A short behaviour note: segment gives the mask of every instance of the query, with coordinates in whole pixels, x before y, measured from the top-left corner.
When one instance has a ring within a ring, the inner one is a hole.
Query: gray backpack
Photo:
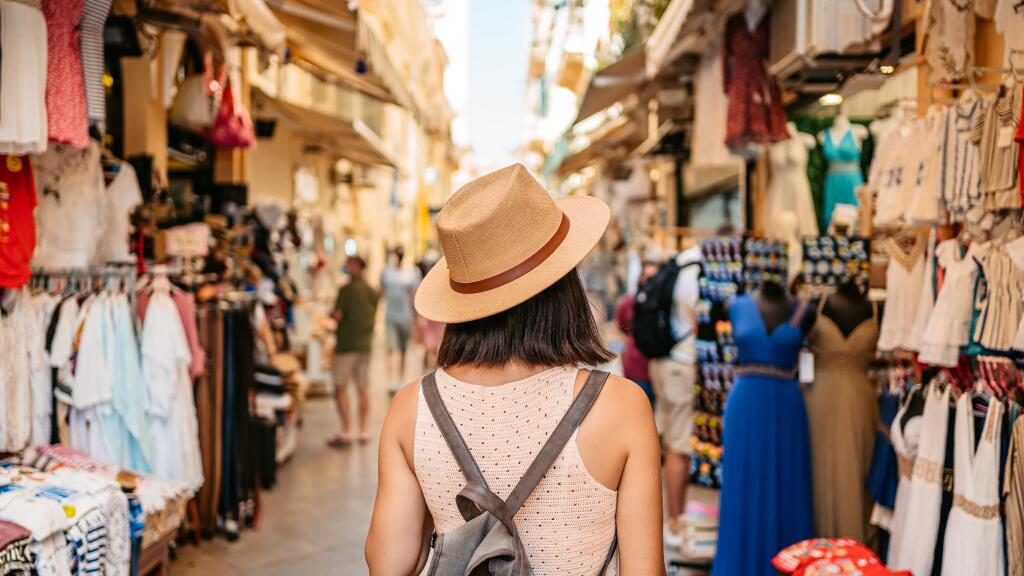
[[[608,372],[592,371],[585,385],[521,479],[511,492],[507,500],[503,500],[490,490],[477,464],[439,394],[434,373],[424,376],[421,385],[428,408],[467,481],[465,488],[456,496],[456,505],[467,523],[443,534],[433,534],[431,544],[433,553],[425,576],[534,576],[514,521],[515,514],[527,499],[571,438],[598,396],[608,377]],[[613,560],[617,543],[616,536],[599,573],[603,576]]]

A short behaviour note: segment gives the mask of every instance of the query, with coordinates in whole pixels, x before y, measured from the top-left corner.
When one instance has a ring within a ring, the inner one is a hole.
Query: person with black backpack
[[[693,388],[696,381],[696,321],[695,308],[699,299],[699,279],[702,257],[700,247],[695,245],[664,262],[659,270],[640,290],[634,304],[633,337],[637,346],[649,359],[649,373],[656,400],[655,407],[664,455],[663,471],[668,513],[664,528],[664,539],[666,547],[677,547],[682,544],[680,518],[685,510],[687,486],[689,482],[692,427],[693,423]]]

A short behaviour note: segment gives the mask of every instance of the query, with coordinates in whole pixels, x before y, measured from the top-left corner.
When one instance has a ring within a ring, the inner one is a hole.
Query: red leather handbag
[[[251,148],[255,143],[256,138],[254,127],[248,110],[242,105],[236,107],[230,82],[224,89],[217,115],[207,134],[208,140],[219,148]]]

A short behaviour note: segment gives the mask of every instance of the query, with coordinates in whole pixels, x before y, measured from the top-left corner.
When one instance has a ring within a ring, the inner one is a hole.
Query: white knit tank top
[[[437,370],[436,379],[440,395],[493,492],[506,499],[572,403],[578,367],[566,366],[549,369],[525,379],[498,386],[480,386],[459,381],[442,370]],[[574,435],[532,494],[515,516],[515,521],[536,576],[557,575],[593,576],[599,572],[614,537],[617,493],[596,481],[584,467]],[[420,391],[414,449],[415,470],[437,532],[442,533],[462,525],[464,521],[455,504],[455,497],[465,485],[465,479],[434,421]],[[606,574],[618,575],[617,556]]]

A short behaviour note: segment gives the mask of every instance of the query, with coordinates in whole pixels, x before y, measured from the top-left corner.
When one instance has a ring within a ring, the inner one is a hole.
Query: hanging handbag
[[[217,97],[224,83],[226,70],[223,66],[218,76],[214,78],[212,54],[205,54],[202,72],[188,75],[177,88],[172,104],[169,116],[170,123],[180,128],[201,133],[212,125],[214,118],[214,112],[217,108]]]
[[[229,82],[224,90],[219,110],[207,135],[208,140],[219,148],[249,148],[253,146],[256,138],[253,124],[247,109],[240,103],[236,104],[231,85]]]

